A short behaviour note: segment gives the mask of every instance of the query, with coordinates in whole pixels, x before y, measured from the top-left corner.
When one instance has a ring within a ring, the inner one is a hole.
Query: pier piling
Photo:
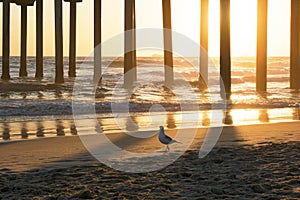
[[[27,75],[27,61],[26,63],[27,55],[27,5],[22,4],[21,7],[21,64],[19,72],[19,76],[22,77],[26,77]]]
[[[28,73],[27,72],[27,31],[27,6],[33,6],[35,1],[36,0],[13,0],[12,2],[17,4],[17,5],[21,6],[21,63],[19,71],[19,76],[22,77],[26,77]]]
[[[220,0],[220,69],[221,81],[223,81],[223,85],[221,82],[221,94],[225,94],[224,99],[228,100],[230,99],[231,91],[231,57],[230,36],[230,0]]]
[[[64,74],[63,65],[64,67],[63,58],[63,39],[62,20],[62,0],[56,0],[54,1],[55,5],[55,83],[64,83]]]
[[[200,70],[199,81],[200,83],[203,82],[207,84],[208,82],[208,14],[209,4],[208,0],[201,0],[201,6],[200,11],[201,9],[200,20]]]
[[[21,49],[20,54],[21,60],[19,72],[19,77],[27,77],[27,61],[27,6],[31,6],[36,2],[36,67],[35,78],[43,78],[43,0],[1,0],[3,5],[2,30],[2,70],[1,79],[6,80],[10,80],[10,3],[14,3],[21,6]],[[68,74],[70,78],[76,76],[76,21],[77,3],[83,0],[54,0],[55,18],[55,83],[64,83],[63,36],[63,27],[62,20],[63,8],[62,6],[64,1],[70,3],[70,17],[69,70]],[[136,19],[135,0],[124,0],[125,4],[124,28],[125,32],[124,43],[124,85],[126,88],[131,87],[137,79],[136,33]],[[231,73],[230,18],[230,0],[220,0],[220,66],[221,90],[224,99],[230,100],[231,90]],[[263,92],[267,90],[267,56],[268,10],[268,0],[257,0],[257,32],[256,67],[256,91]],[[290,61],[290,89],[300,89],[300,18],[300,0],[291,0]],[[164,55],[165,85],[172,85],[174,81],[174,69],[172,35],[172,27],[171,0],[162,0],[162,6],[164,50]],[[208,84],[208,42],[209,34],[208,30],[209,0],[201,0],[200,29],[200,51],[199,82]],[[101,23],[101,0],[94,0],[94,79],[99,83],[102,72],[101,67],[101,34],[102,30]]]
[[[3,21],[2,44],[2,74],[1,78],[4,80],[9,80],[10,78],[10,60],[9,62],[10,56],[10,0],[3,0]]]
[[[75,77],[76,75],[76,2],[71,1],[70,4],[70,30],[69,55],[69,71],[68,73],[69,77]]]
[[[125,52],[124,59],[124,84],[125,88],[130,88],[137,79],[136,65],[136,61],[135,40],[136,40],[135,33],[135,22],[136,18],[135,13],[135,0],[125,0],[125,32],[124,43],[125,47],[124,52]]]
[[[42,78],[43,76],[43,0],[36,0],[36,70],[35,77],[38,78]]]
[[[173,54],[172,49],[173,51],[172,40],[172,29],[171,10],[171,1],[169,0],[162,0],[163,18],[164,38],[164,56],[165,76],[165,84],[168,85],[172,85],[174,80],[173,67]]]
[[[291,38],[290,63],[291,67],[290,72],[290,85],[291,89],[300,89],[300,78],[299,80],[300,74],[300,34],[299,36],[300,30],[300,1],[298,0],[291,0]]]
[[[65,1],[70,3],[70,24],[69,43],[69,71],[68,73],[69,77],[76,77],[76,24],[77,6],[77,2],[82,2],[82,0],[65,0]]]
[[[94,0],[94,80],[95,84],[99,84],[97,83],[101,81],[101,72],[102,74],[101,65],[101,36],[102,38],[101,31],[101,0]]]
[[[257,3],[257,10],[258,8],[257,13],[258,13],[257,18],[257,45],[256,66],[256,89],[258,92],[262,92],[266,91],[267,87],[267,40],[268,8],[268,0],[258,0]]]
[[[203,85],[208,83],[208,0],[201,0],[200,16],[200,67],[199,82],[202,86]],[[206,86],[203,87],[207,87],[207,84]]]

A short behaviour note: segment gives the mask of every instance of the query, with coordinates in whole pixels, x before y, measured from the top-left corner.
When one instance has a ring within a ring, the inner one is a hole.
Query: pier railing
[[[1,0],[3,7],[3,39],[2,46],[3,50],[2,61],[2,73],[1,78],[5,80],[10,80],[10,65],[9,61],[10,43],[10,4],[14,3],[21,6],[21,63],[19,72],[19,76],[27,76],[26,62],[27,20],[27,6],[32,6],[36,3],[36,71],[35,78],[43,78],[43,0]],[[268,0],[258,0],[257,9],[258,13],[257,24],[256,88],[260,92],[267,91],[267,28]],[[220,75],[223,81],[224,85],[223,89],[226,94],[226,98],[230,98],[231,90],[231,63],[230,40],[230,0],[220,0]],[[136,23],[135,0],[125,0],[124,31],[133,30],[125,34],[125,49],[132,50],[124,55],[124,74],[132,69],[135,73],[131,73],[132,77],[125,78],[124,86],[130,86],[136,80],[136,34],[135,36]],[[291,63],[290,70],[290,89],[300,89],[300,11],[300,0],[291,0],[291,44],[290,59]],[[55,83],[64,83],[63,68],[63,51],[62,0],[54,0],[55,8]],[[201,0],[200,29],[200,42],[202,49],[200,52],[199,80],[207,82],[208,78],[208,60],[207,55],[202,51],[208,51],[208,25],[209,27],[208,14],[209,0]],[[96,48],[101,42],[101,0],[94,0],[94,71],[95,77],[101,76],[101,48]],[[69,46],[70,50],[69,59],[69,77],[76,77],[76,4],[83,0],[63,0],[70,4],[70,41]],[[165,69],[165,82],[172,85],[173,79],[173,56],[172,51],[164,51]],[[163,28],[172,30],[171,9],[171,0],[162,0],[163,24]],[[172,32],[164,30],[164,47],[169,50],[172,49]]]

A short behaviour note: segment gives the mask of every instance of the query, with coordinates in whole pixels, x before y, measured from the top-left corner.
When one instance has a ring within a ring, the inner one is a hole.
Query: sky
[[[231,50],[232,56],[256,56],[256,42],[257,0],[231,0]],[[286,0],[269,0],[268,27],[268,56],[289,56],[290,47],[290,1]],[[200,21],[200,0],[172,0],[172,22],[173,30],[182,34],[199,43]],[[77,4],[77,56],[86,56],[91,54],[93,50],[93,0],[83,0],[83,2]],[[124,29],[124,0],[102,0],[102,40],[105,41],[118,34],[122,33]],[[162,28],[162,11],[161,0],[136,0],[137,28]],[[219,56],[220,30],[219,0],[209,0],[209,56]],[[44,3],[44,55],[49,56],[54,56],[54,1],[46,0]],[[20,7],[13,4],[11,7],[11,55],[16,56],[20,55]],[[27,52],[29,56],[35,56],[35,6],[28,8],[28,21]],[[63,6],[63,24],[64,46],[64,53],[67,57],[69,48],[69,3],[64,2]],[[2,18],[2,4],[0,4],[0,18]],[[123,44],[121,44],[113,48],[123,48]],[[2,34],[0,35],[0,44],[2,47]],[[2,33],[2,20],[0,21],[0,29]],[[2,54],[2,48],[0,48],[0,54]]]

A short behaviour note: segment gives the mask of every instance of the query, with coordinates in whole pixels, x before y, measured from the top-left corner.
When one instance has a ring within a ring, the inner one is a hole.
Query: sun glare
[[[256,56],[257,0],[231,0],[231,50],[232,56]],[[268,27],[268,55],[271,56],[289,55],[290,25],[290,1],[282,0],[273,0],[269,2]],[[179,0],[172,0],[172,22],[173,30],[183,34],[195,41],[199,43],[200,25],[200,0],[191,0],[187,1]],[[77,23],[77,55],[87,55],[93,50],[93,1],[84,1],[78,4]],[[102,23],[102,36],[104,41],[115,35],[122,33],[124,29],[124,2],[121,0],[112,0],[108,1],[103,1]],[[162,13],[161,0],[140,0],[136,2],[137,24],[137,28],[162,28]],[[219,56],[220,31],[220,0],[209,0],[209,52],[210,56]],[[46,0],[44,12],[44,50],[45,55],[54,55],[54,3]],[[12,4],[11,9],[11,55],[19,55],[20,51],[20,7]],[[35,7],[31,7],[28,11],[28,55],[35,55]],[[64,53],[68,56],[69,28],[69,4],[64,2]],[[2,15],[2,9],[0,9],[0,19]],[[2,26],[2,19],[0,21],[0,30]]]

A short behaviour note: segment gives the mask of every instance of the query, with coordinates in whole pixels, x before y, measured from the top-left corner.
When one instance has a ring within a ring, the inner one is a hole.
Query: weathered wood
[[[75,77],[76,75],[76,2],[70,2],[70,34],[69,51],[69,71],[68,73],[69,77]]]
[[[12,0],[11,2],[21,6],[23,5],[26,6],[24,5],[29,6],[33,6],[35,1],[36,0]]]
[[[56,0],[54,1],[55,5],[55,83],[64,83],[64,79],[63,60],[63,39],[62,20],[62,0]]]
[[[299,32],[300,34],[300,1],[298,0],[292,0],[291,3],[291,44],[290,49],[291,47],[290,54],[290,63],[291,67],[290,72],[290,85],[291,89],[300,89],[300,37]]]
[[[125,53],[124,58],[124,86],[127,88],[132,86],[135,80],[136,81],[137,80],[136,76],[136,69],[135,40],[135,0],[125,0],[125,33],[124,42],[125,46],[124,49]]]
[[[172,29],[171,10],[171,4],[170,0],[162,0],[163,16],[164,39],[164,55],[165,75],[165,84],[168,85],[172,85],[174,80],[173,67],[173,54],[172,49],[173,51],[172,42]]]
[[[225,94],[223,96],[224,99],[230,99],[231,91],[231,63],[230,32],[230,0],[220,0],[220,53],[220,70],[221,80],[224,83],[221,82],[221,94]]]
[[[137,58],[136,51],[137,53],[136,48],[136,7],[135,0],[133,0],[133,25],[134,23],[133,28],[133,35],[134,33],[133,39],[134,37],[133,42],[133,46],[134,44],[133,49],[134,49],[133,52],[133,68],[135,72],[134,81],[137,81]]]
[[[43,0],[37,0],[36,3],[36,70],[35,77],[38,78],[42,78],[43,76]]]
[[[257,19],[257,43],[256,70],[256,89],[258,92],[262,92],[266,91],[267,87],[267,34],[268,14],[268,0],[258,0],[258,7],[257,14],[258,12]]]
[[[27,61],[26,63],[27,55],[27,6],[25,5],[21,5],[21,64],[19,72],[19,76],[22,77],[26,77],[27,75]]]
[[[201,45],[200,52],[200,72],[199,81],[204,81],[207,85],[208,81],[208,14],[209,4],[208,0],[201,0],[201,9],[200,28],[200,47]]]
[[[4,80],[6,80],[10,79],[10,67],[10,63],[9,59],[10,55],[10,0],[3,0],[3,33],[2,38],[3,36],[2,47],[2,74],[1,78]]]
[[[78,3],[82,2],[82,0],[64,0],[65,2],[69,2]]]
[[[94,81],[97,85],[101,78],[100,79],[102,71],[101,68],[101,32],[101,0],[94,0]]]

